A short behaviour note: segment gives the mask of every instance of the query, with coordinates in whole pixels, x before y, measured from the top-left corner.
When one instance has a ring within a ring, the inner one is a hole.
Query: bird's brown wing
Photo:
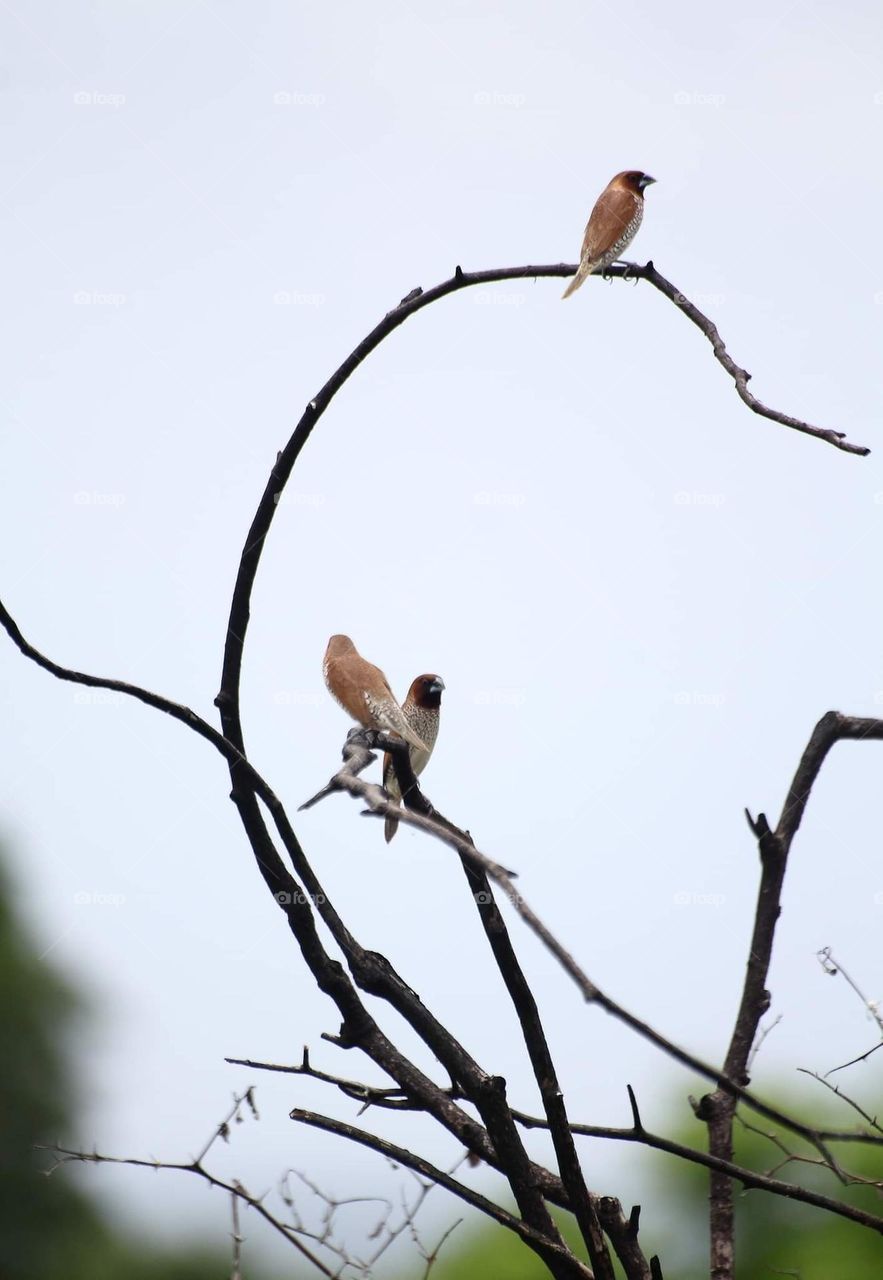
[[[582,258],[592,260],[601,257],[618,242],[635,216],[639,197],[623,187],[611,185],[600,196],[593,210],[586,228],[582,251]]]

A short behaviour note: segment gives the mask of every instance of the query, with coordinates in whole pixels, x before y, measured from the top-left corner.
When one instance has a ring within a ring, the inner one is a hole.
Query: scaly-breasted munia
[[[579,267],[562,296],[566,298],[578,289],[588,275],[604,270],[620,257],[634,238],[641,224],[644,210],[644,189],[656,180],[641,171],[624,171],[614,177],[599,197],[593,209],[585,231]]]
[[[439,731],[441,695],[446,686],[440,676],[433,674],[422,674],[413,681],[401,709],[410,726],[418,733],[426,745],[426,750],[410,748],[410,762],[415,775],[419,777],[430,759]],[[386,752],[383,763],[383,785],[392,801],[398,804],[402,798],[391,755]],[[388,844],[395,834],[398,826],[398,818],[388,815],[385,820],[385,839]]]
[[[366,728],[396,732],[414,748],[425,751],[427,746],[410,725],[396,699],[383,672],[377,667],[363,659],[348,636],[334,634],[328,642],[323,663],[324,678],[329,691],[351,717]]]

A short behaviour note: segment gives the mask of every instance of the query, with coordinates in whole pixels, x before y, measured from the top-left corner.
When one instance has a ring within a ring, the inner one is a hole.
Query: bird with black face
[[[415,678],[401,707],[404,717],[413,733],[425,743],[425,750],[413,746],[409,748],[410,763],[415,774],[418,778],[425,768],[432,754],[439,730],[441,695],[445,688],[443,679],[435,674],[424,674]],[[390,753],[385,753],[383,764],[383,785],[391,800],[397,805],[401,802],[401,793]],[[387,815],[384,826],[385,838],[388,844],[395,834],[399,824],[398,818]]]
[[[629,246],[640,228],[644,211],[644,191],[655,179],[639,170],[622,171],[614,177],[599,197],[593,209],[585,230],[579,266],[562,297],[567,298],[578,289],[589,275],[603,271],[621,256]]]

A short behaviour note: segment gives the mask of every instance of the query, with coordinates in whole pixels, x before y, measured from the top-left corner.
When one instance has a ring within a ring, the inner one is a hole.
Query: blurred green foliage
[[[199,1245],[171,1252],[129,1237],[109,1223],[96,1205],[75,1188],[62,1170],[50,1178],[45,1175],[52,1158],[34,1147],[62,1140],[68,1131],[76,1101],[67,1049],[74,1032],[89,1023],[84,1003],[40,955],[12,909],[8,885],[0,865],[0,1022],[3,1046],[0,1076],[0,1276],[5,1280],[212,1280],[229,1275],[230,1255]]]

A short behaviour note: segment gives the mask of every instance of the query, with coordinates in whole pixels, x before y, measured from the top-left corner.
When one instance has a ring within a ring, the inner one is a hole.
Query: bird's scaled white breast
[[[641,224],[643,213],[643,200],[638,200],[636,204],[635,213],[624,229],[622,234],[612,250],[613,256],[610,261],[615,260],[629,245],[634,238]]]

